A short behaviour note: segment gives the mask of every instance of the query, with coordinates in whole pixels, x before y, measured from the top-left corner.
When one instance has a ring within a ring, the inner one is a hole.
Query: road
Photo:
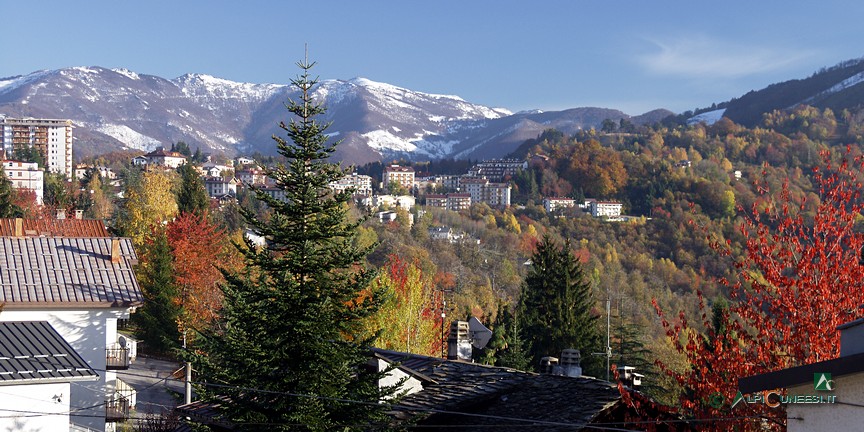
[[[138,418],[150,414],[159,414],[170,410],[183,403],[184,386],[182,364],[176,362],[138,356],[127,371],[117,371],[117,377],[132,386],[137,392],[137,402],[132,416]],[[178,370],[177,374],[172,376]]]

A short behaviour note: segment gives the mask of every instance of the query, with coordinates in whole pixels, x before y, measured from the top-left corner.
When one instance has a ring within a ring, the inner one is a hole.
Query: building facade
[[[384,168],[384,171],[382,177],[383,189],[387,190],[390,184],[393,183],[398,184],[410,191],[414,186],[415,176],[415,172],[413,168],[396,165],[391,165]]]
[[[513,159],[494,159],[481,162],[475,165],[469,170],[468,175],[474,177],[482,177],[492,181],[500,182],[509,177],[513,176],[520,171],[528,168],[528,162],[523,160]]]
[[[42,168],[39,168],[37,163],[32,163],[6,160],[2,161],[3,171],[12,184],[13,189],[19,190],[32,191],[35,195],[37,205],[43,205],[44,189],[44,172]]]
[[[340,192],[352,188],[354,189],[354,195],[358,195],[368,197],[372,195],[372,178],[369,176],[353,173],[348,175],[337,181],[330,183],[330,187],[333,191]]]
[[[15,150],[19,148],[33,148],[37,150],[44,160],[46,169],[51,172],[65,174],[70,180],[73,175],[72,152],[72,138],[73,125],[71,120],[22,118],[11,118],[0,116],[0,146],[5,152],[7,158],[12,158]]]

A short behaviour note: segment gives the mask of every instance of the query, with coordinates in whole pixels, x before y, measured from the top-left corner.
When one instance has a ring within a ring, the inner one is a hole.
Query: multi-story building
[[[235,176],[242,184],[251,185],[258,185],[266,183],[266,175],[261,169],[252,167],[254,168],[239,170],[235,171]]]
[[[407,167],[396,165],[390,165],[384,168],[382,179],[383,177],[383,189],[387,190],[390,184],[393,183],[398,184],[410,191],[414,187],[415,173],[414,169],[411,167]]]
[[[513,159],[494,159],[481,162],[475,165],[468,171],[468,175],[472,177],[483,177],[491,181],[501,182],[507,178],[513,176],[520,171],[528,168],[528,162],[523,160]]]
[[[186,163],[186,157],[182,154],[177,152],[167,151],[164,148],[160,147],[155,150],[144,155],[143,158],[147,160],[142,164],[151,165],[163,166],[171,168],[177,168]],[[142,165],[140,157],[133,159],[133,164]]]
[[[43,203],[44,191],[44,172],[42,168],[39,168],[37,163],[33,163],[5,160],[7,161],[1,161],[5,175],[12,185],[13,189],[31,191],[35,194],[36,203],[40,205]]]
[[[510,207],[510,202],[511,188],[508,184],[500,183],[490,183],[488,179],[472,177],[462,177],[459,182],[461,191],[470,195],[472,203],[485,203],[493,207]]]
[[[431,207],[444,208],[449,210],[458,211],[470,208],[472,202],[471,195],[467,193],[452,193],[445,195],[426,195],[426,206]]]
[[[590,209],[592,217],[620,217],[623,206],[621,202],[607,201],[601,201],[593,200],[590,204]]]
[[[337,181],[330,183],[330,187],[333,191],[340,192],[350,188],[354,188],[354,195],[356,195],[368,197],[372,195],[372,178],[369,176],[353,173],[348,175]]]
[[[219,198],[227,195],[236,196],[239,182],[235,179],[226,180],[220,177],[209,177],[204,180],[205,187],[208,193],[208,196],[212,198]]]
[[[548,197],[543,199],[543,204],[545,209],[547,213],[551,213],[559,209],[566,208],[571,208],[576,205],[575,200],[571,198],[555,197]]]
[[[37,150],[44,161],[46,169],[51,172],[65,174],[70,180],[73,174],[72,153],[72,133],[73,125],[71,120],[23,118],[11,118],[0,116],[0,146],[5,152],[7,158],[12,158],[16,148],[33,148]]]

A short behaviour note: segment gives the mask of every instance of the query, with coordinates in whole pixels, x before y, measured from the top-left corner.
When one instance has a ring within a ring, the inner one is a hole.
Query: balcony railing
[[[106,400],[105,406],[106,408],[106,412],[105,416],[106,422],[122,422],[128,420],[130,415],[130,404],[128,399],[116,394],[114,398]]]
[[[130,364],[129,348],[121,347],[115,344],[115,345],[106,349],[106,370],[125,370],[129,368]]]

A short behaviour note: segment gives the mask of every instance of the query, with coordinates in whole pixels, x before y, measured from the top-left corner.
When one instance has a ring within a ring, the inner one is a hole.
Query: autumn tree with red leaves
[[[827,153],[822,154],[822,168],[813,168],[812,181],[819,200],[814,214],[806,212],[805,199],[798,199],[791,194],[787,182],[777,191],[772,189],[765,178],[753,183],[760,197],[749,210],[739,209],[744,219],[739,231],[746,238],[742,256],[735,264],[736,281],[720,280],[729,290],[732,301],[728,309],[716,308],[711,312],[700,297],[701,324],[706,332],[701,333],[689,323],[683,311],[674,323],[655,305],[667,334],[677,350],[687,356],[691,368],[682,372],[659,365],[685,389],[681,402],[682,410],[706,429],[729,430],[733,425],[742,430],[757,430],[768,424],[778,429],[785,428],[785,416],[782,410],[753,404],[729,408],[736,393],[739,378],[836,358],[840,354],[838,325],[861,317],[860,305],[864,304],[864,288],[859,261],[864,235],[854,228],[862,210],[861,194],[864,159],[852,156],[848,148],[838,163]],[[715,250],[727,256],[732,254],[732,243],[714,241]]]
[[[227,240],[225,232],[203,217],[190,212],[185,212],[168,224],[167,237],[173,257],[174,281],[178,295],[175,301],[181,310],[178,326],[181,333],[188,328],[203,329],[214,320],[222,302],[222,296],[218,284],[224,280],[218,266],[229,268],[231,260],[226,251]]]

